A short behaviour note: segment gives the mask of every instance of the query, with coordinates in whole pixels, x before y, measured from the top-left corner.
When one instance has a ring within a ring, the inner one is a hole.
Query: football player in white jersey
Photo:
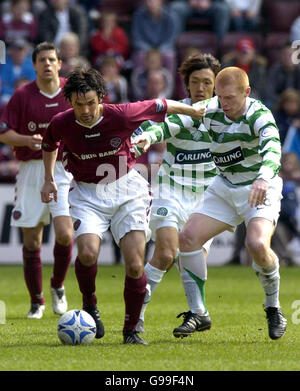
[[[253,267],[259,278],[265,293],[264,307],[268,321],[269,337],[273,339],[279,339],[285,332],[287,322],[280,309],[279,296],[279,285],[280,279],[278,258],[270,246],[271,238],[279,215],[282,185],[282,181],[278,174],[280,167],[281,148],[278,129],[272,114],[260,101],[249,98],[251,90],[247,73],[237,67],[228,67],[219,72],[216,78],[215,87],[216,96],[207,102],[206,111],[203,122],[211,138],[211,151],[214,161],[220,172],[205,192],[203,206],[192,214],[179,235],[180,251],[179,261],[182,267],[187,267],[196,275],[201,275],[202,263],[200,257],[203,244],[225,230],[232,230],[244,220],[246,225],[246,246],[253,259]]]
[[[147,291],[137,330],[144,333],[144,313],[154,291],[173,262],[177,255],[179,244],[177,235],[192,212],[200,206],[203,200],[203,192],[213,180],[216,173],[216,168],[209,152],[210,140],[206,130],[199,122],[189,117],[182,123],[180,115],[172,115],[167,117],[164,123],[155,123],[148,121],[142,124],[140,128],[143,132],[135,141],[145,137],[150,140],[145,149],[152,143],[166,141],[166,151],[157,177],[156,186],[153,190],[154,196],[151,212],[150,227],[152,231],[152,238],[155,243],[155,249],[152,259],[145,265],[145,271],[148,280]],[[203,272],[201,276],[196,277],[183,268],[180,273],[189,307],[189,311],[180,313],[178,317],[183,316],[183,323],[173,331],[174,337],[186,337],[197,331],[203,331],[211,328],[211,320],[205,302],[205,282],[207,278],[206,265],[206,258],[211,241],[203,245],[202,254]],[[191,105],[197,102],[213,97],[215,78],[220,69],[220,62],[209,54],[197,54],[189,57],[182,63],[179,70],[189,96],[182,101]],[[173,175],[174,169],[177,174]]]

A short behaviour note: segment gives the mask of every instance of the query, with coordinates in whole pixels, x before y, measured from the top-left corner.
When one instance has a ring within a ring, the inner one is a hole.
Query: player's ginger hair
[[[249,79],[247,73],[243,70],[237,67],[227,67],[223,69],[217,74],[215,81],[215,85],[222,85],[222,86],[230,84],[235,84],[240,91],[245,91],[249,86]]]

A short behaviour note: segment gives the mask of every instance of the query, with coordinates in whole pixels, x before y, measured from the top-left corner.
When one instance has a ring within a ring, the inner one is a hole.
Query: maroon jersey
[[[40,91],[35,81],[29,83],[16,90],[2,113],[0,123],[0,132],[5,132],[11,129],[22,135],[30,135],[39,134],[43,136],[48,125],[52,117],[58,113],[66,110],[71,107],[64,98],[62,89],[66,82],[66,79],[60,77],[60,88],[54,96],[49,96]],[[27,147],[14,147],[17,159],[21,161],[38,160],[42,160],[42,150],[34,151]],[[61,160],[62,153],[61,149],[57,160]]]
[[[106,182],[111,182],[126,174],[130,168],[135,164],[135,157],[130,140],[131,135],[140,124],[146,120],[152,120],[156,122],[160,122],[164,121],[167,108],[166,99],[157,99],[146,101],[114,105],[110,104],[103,104],[103,113],[99,120],[91,127],[87,127],[76,121],[74,110],[71,109],[57,115],[52,119],[43,139],[43,150],[48,151],[53,151],[58,147],[60,140],[64,145],[64,165],[67,170],[72,173],[75,180],[90,183],[96,183],[105,178]]]

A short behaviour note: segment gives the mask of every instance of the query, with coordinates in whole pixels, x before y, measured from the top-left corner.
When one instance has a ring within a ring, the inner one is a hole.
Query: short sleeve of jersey
[[[9,130],[12,129],[16,131],[17,132],[19,128],[20,128],[19,123],[21,117],[20,108],[22,107],[20,93],[16,92],[15,93],[11,98],[8,103],[5,107],[1,116],[0,123],[0,133],[4,133]]]
[[[42,145],[42,150],[49,152],[51,152],[59,148],[61,139],[58,128],[56,118],[54,117],[50,122],[50,123],[47,129],[43,138]]]
[[[138,101],[138,102],[122,104],[118,105],[105,105],[104,110],[115,110],[116,112],[116,120],[119,120],[119,125],[124,124],[126,128],[134,130],[139,127],[141,123],[147,120],[151,120],[157,122],[163,122],[167,111],[167,104],[165,99],[153,99],[155,100]]]
[[[261,114],[257,118],[254,123],[254,129],[257,135],[259,135],[264,139],[273,137],[278,138],[279,138],[279,132],[274,118],[272,112],[268,109],[265,108],[264,110],[260,110]]]

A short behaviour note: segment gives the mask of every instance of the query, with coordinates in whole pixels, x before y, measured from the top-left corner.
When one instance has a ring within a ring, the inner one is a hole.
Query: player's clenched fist
[[[40,134],[36,134],[32,136],[29,136],[28,141],[28,147],[32,150],[37,151],[41,149],[42,137]]]
[[[41,196],[42,202],[47,203],[48,203],[53,200],[56,202],[57,202],[57,187],[55,183],[56,182],[45,182],[41,190]]]
[[[194,103],[192,106],[195,111],[194,115],[191,115],[195,118],[200,119],[206,114],[206,102],[204,101],[201,101]]]
[[[265,200],[266,195],[269,185],[265,180],[260,178],[253,182],[248,201],[251,206],[252,207],[256,207],[259,205],[263,205]]]
[[[142,148],[144,153],[148,151],[148,150],[151,145],[150,141],[149,140],[146,136],[142,134],[137,136],[131,141],[132,145],[135,145],[141,148]]]

